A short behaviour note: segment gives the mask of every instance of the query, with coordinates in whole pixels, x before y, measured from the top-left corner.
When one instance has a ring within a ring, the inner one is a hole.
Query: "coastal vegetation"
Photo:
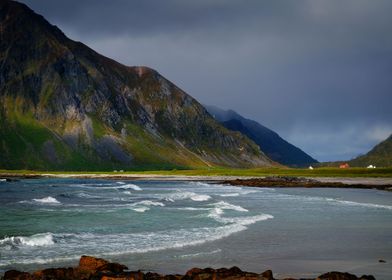
[[[142,177],[144,175],[180,176],[238,176],[251,177],[278,176],[316,177],[386,177],[384,178],[392,177],[392,168],[378,168],[374,169],[360,168],[353,168],[343,169],[331,167],[325,167],[312,169],[298,168],[255,168],[243,169],[221,168],[215,168],[193,169],[177,169],[155,170],[140,170],[142,169],[128,170],[98,171],[44,171],[22,170],[0,170],[0,176],[11,175],[15,176],[38,175],[52,174],[59,175],[80,175],[84,174],[93,176],[95,174],[101,175],[116,176],[138,175]]]

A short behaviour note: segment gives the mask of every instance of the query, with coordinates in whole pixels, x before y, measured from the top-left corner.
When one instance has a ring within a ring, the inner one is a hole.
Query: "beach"
[[[104,173],[106,172],[95,173],[91,172],[85,173],[81,172],[73,173],[68,172],[66,173],[56,172],[52,173],[48,172],[14,172],[0,171],[0,178],[56,178],[105,179],[134,180],[148,180],[171,181],[224,181],[241,179],[265,178],[269,176],[227,175],[168,175],[150,172],[146,174],[142,173],[118,172],[119,173],[110,172]],[[341,177],[333,176],[300,176],[304,178],[313,179],[325,183],[341,183],[349,185],[357,184],[372,185],[392,185],[392,175],[387,177],[376,177],[366,176],[368,177],[348,176]],[[270,173],[274,174],[273,171]]]

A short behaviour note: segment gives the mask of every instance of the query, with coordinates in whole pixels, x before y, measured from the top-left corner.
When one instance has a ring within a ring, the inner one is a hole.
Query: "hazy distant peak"
[[[260,149],[264,152],[273,160],[284,165],[304,167],[312,164],[317,163],[317,161],[297,147],[291,144],[282,138],[275,132],[268,128],[253,120],[245,118],[233,110],[224,110],[216,106],[204,105],[204,106],[214,118],[223,124],[227,128],[234,131],[238,131],[250,138],[257,144],[259,145]]]

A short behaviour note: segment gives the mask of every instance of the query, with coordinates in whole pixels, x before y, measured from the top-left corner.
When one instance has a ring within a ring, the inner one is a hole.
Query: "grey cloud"
[[[252,0],[248,1],[209,1],[205,0],[191,1],[174,0],[160,1],[145,0],[81,1],[25,0],[24,2],[58,26],[73,39],[82,41],[97,51],[128,65],[147,65],[153,67],[203,103],[232,109],[273,129],[320,160],[329,160],[349,158],[367,150],[379,140],[367,136],[367,131],[375,131],[381,127],[384,135],[392,132],[392,114],[390,109],[392,102],[392,33],[390,33],[392,1],[339,0],[267,1]]]

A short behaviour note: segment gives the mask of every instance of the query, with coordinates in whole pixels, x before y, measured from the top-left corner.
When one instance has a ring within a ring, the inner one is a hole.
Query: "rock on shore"
[[[268,270],[260,274],[256,273],[248,272],[243,271],[237,267],[216,269],[208,268],[203,269],[199,268],[194,268],[190,270],[184,275],[177,274],[173,275],[162,275],[157,273],[137,271],[128,271],[127,266],[117,263],[112,263],[103,259],[87,256],[82,256],[77,267],[59,268],[53,268],[36,271],[32,273],[10,270],[4,273],[2,280],[275,280],[272,271]],[[372,275],[365,275],[358,277],[352,274],[339,272],[329,272],[312,279],[317,280],[376,280]],[[296,280],[293,278],[287,278],[284,280]]]
[[[272,187],[277,188],[281,187],[283,188],[294,187],[317,188],[346,188],[369,189],[376,189],[390,191],[392,190],[392,184],[347,184],[340,182],[329,182],[323,181],[307,178],[302,177],[286,176],[268,176],[270,177],[261,178],[239,179],[221,181],[218,183],[222,184],[226,184],[236,186],[261,187]]]

